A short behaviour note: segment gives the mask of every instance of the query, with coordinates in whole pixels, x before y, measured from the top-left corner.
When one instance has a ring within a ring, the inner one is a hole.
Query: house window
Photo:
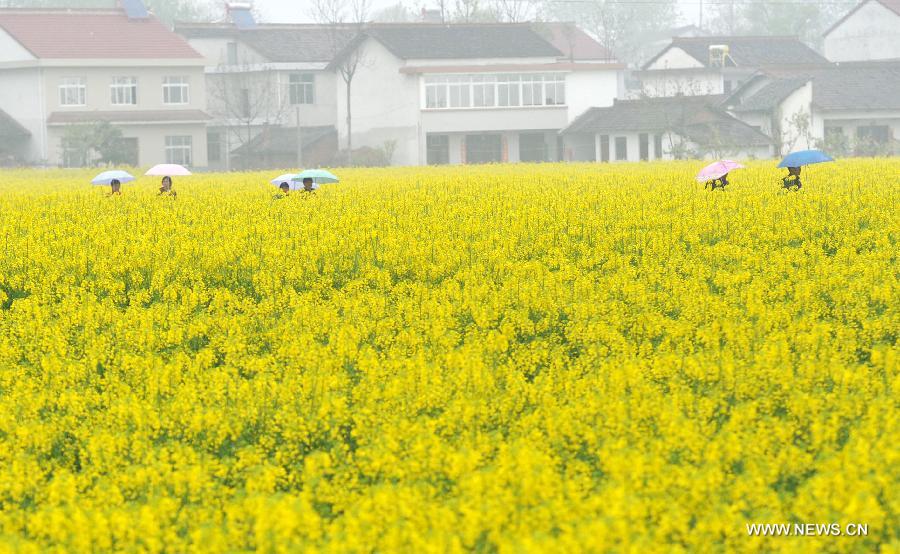
[[[492,76],[472,76],[473,102],[473,107],[491,107],[495,106],[496,77]]]
[[[483,135],[467,135],[465,147],[466,149],[466,162],[474,164],[481,163],[490,163],[503,161],[503,153],[502,136],[498,134],[487,134]]]
[[[639,155],[641,161],[649,161],[649,135],[645,133],[641,133],[639,136]]]
[[[521,87],[519,75],[501,75],[497,77],[498,87],[498,105],[503,107],[520,106],[520,91]]]
[[[187,77],[165,77],[163,80],[163,102],[166,104],[187,104],[189,101],[189,85]]]
[[[872,125],[868,126],[858,126],[856,133],[859,140],[868,142],[874,144],[880,145],[889,143],[890,137],[890,127],[885,125]]]
[[[137,105],[137,79],[134,77],[114,77],[110,86],[111,96],[111,104],[116,105]]]
[[[185,165],[191,165],[192,161],[192,136],[165,136],[165,155],[166,163]]]
[[[315,104],[315,79],[313,74],[291,74],[289,77],[289,91],[290,101],[292,105],[307,104]]]
[[[474,74],[473,75],[425,76],[425,109],[460,108],[512,107],[533,106],[558,106],[565,105],[565,76],[561,74],[502,74],[496,75]]]
[[[523,133],[519,135],[519,159],[523,162],[541,162],[548,161],[548,148],[543,133]]]
[[[600,162],[610,162],[610,139],[609,135],[602,135],[600,138],[600,145],[601,151]]]
[[[86,84],[84,78],[76,77],[74,78],[63,78],[59,86],[59,102],[61,106],[86,106]]]
[[[237,42],[228,42],[227,45],[227,65],[237,65],[237,57],[238,59],[237,50]]]
[[[217,162],[221,161],[222,145],[222,136],[220,132],[208,131],[207,136],[208,162]]]
[[[426,137],[427,164],[432,165],[449,164],[449,135],[429,134]]]
[[[654,155],[655,159],[661,159],[663,156],[663,151],[662,140],[663,138],[661,134],[656,134],[654,137]]]
[[[615,137],[615,157],[616,161],[627,161],[628,157],[627,146],[627,137]]]
[[[843,128],[839,126],[831,126],[829,127],[825,127],[824,132],[825,139],[839,138],[843,137],[844,133]]]

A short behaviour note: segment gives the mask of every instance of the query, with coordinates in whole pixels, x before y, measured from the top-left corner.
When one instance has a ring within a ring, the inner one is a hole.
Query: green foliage
[[[64,166],[80,166],[113,165],[131,162],[131,152],[123,137],[122,131],[106,121],[93,124],[71,125],[66,127],[61,141],[64,154]]]

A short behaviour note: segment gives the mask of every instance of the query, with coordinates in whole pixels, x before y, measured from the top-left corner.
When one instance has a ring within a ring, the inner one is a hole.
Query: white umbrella
[[[159,164],[150,168],[145,174],[147,176],[186,176],[191,175],[191,172],[183,166],[176,164]]]
[[[98,175],[90,182],[95,185],[102,185],[109,186],[113,180],[117,180],[121,184],[127,183],[135,180],[135,177],[127,172],[120,170],[109,170]]]

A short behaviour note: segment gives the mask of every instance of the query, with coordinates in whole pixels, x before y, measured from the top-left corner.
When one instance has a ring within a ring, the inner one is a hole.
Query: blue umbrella
[[[820,150],[803,150],[788,154],[781,162],[778,166],[780,168],[799,167],[818,163],[835,161],[832,158]]]
[[[129,182],[134,181],[135,177],[125,171],[119,170],[109,170],[111,171],[106,171],[98,175],[90,182],[95,185],[104,185],[109,186],[112,180],[117,180],[123,184]]]
[[[324,184],[325,183],[335,183],[339,182],[338,177],[326,170],[320,169],[312,169],[308,170],[305,170],[293,177],[293,181],[297,181],[301,182],[306,178],[312,178],[314,183]]]

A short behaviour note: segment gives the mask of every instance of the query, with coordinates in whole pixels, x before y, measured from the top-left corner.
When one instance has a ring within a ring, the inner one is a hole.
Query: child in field
[[[315,193],[315,188],[314,183],[312,178],[307,177],[303,179],[303,191],[307,193]]]
[[[274,195],[272,199],[280,199],[284,198],[289,195],[290,191],[290,185],[286,182],[282,182],[279,186],[279,192]]]
[[[117,195],[121,195],[121,184],[119,180],[115,179],[110,181],[111,193],[110,191],[109,196]]]
[[[721,177],[707,182],[704,188],[709,188],[714,191],[715,189],[725,190],[725,188],[729,183],[727,179],[728,174],[726,174]]]

